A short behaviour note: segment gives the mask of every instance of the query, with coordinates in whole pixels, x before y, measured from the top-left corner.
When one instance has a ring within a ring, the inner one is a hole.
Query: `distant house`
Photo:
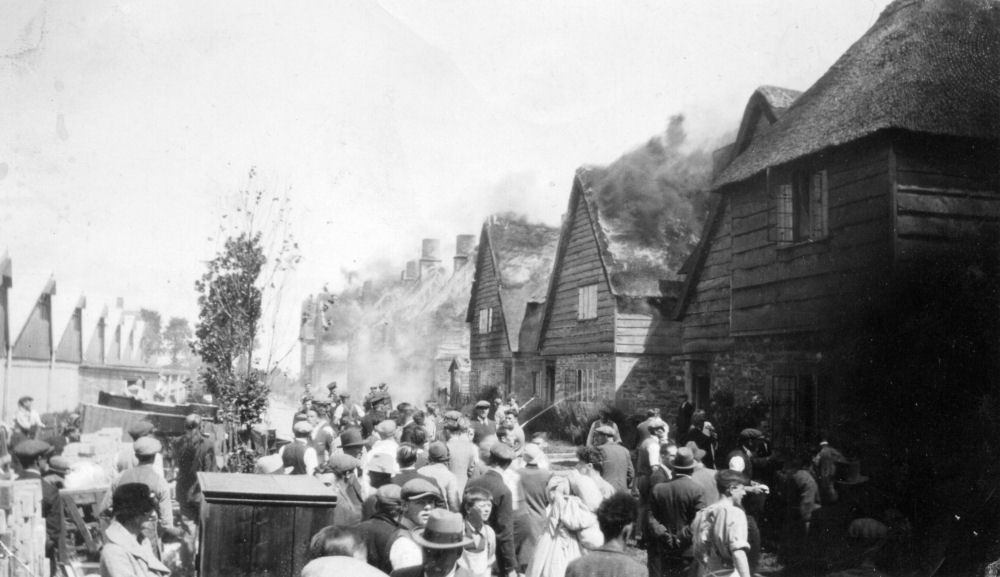
[[[944,259],[965,240],[982,237],[1000,222],[1000,178],[998,172],[1000,117],[1000,20],[995,3],[933,0],[925,2],[894,2],[870,29],[811,87],[788,106],[774,107],[765,90],[751,96],[735,143],[715,155],[720,165],[713,189],[717,197],[699,246],[687,265],[689,272],[676,316],[683,321],[683,353],[688,384],[703,407],[715,393],[730,392],[741,403],[755,395],[769,403],[769,428],[778,443],[811,438],[830,421],[831,403],[838,386],[827,355],[840,336],[831,329],[861,303],[870,302],[884,287],[889,272],[929,254]]]
[[[471,369],[470,380],[473,396],[494,387],[504,397],[515,392],[521,403],[532,397],[544,402],[553,400],[553,392],[545,383],[546,366],[539,357],[537,349],[540,316],[559,237],[559,229],[541,224],[530,224],[517,217],[497,215],[487,219],[482,228],[467,316],[471,334],[470,349]]]
[[[539,353],[552,366],[547,376],[556,400],[577,401],[590,410],[601,404],[612,404],[626,410],[660,406],[666,416],[672,413],[678,395],[684,391],[683,364],[675,358],[680,352],[680,325],[670,317],[680,289],[678,271],[671,269],[666,256],[667,243],[661,238],[638,231],[634,213],[609,204],[594,189],[598,174],[596,169],[583,168],[577,171],[562,228],[541,322]]]

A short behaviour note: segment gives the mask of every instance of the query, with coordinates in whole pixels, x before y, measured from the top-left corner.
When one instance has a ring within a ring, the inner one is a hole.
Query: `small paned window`
[[[793,174],[792,182],[778,185],[774,197],[774,240],[783,243],[791,243],[822,239],[828,237],[828,193],[827,174],[825,170],[814,172],[797,172]]]
[[[487,334],[492,331],[493,321],[493,308],[485,308],[479,310],[478,329],[479,334]]]

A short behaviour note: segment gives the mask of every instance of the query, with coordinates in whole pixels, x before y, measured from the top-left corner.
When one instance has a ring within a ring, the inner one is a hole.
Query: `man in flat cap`
[[[601,475],[616,491],[627,491],[631,488],[635,474],[630,452],[616,440],[617,430],[607,425],[601,425],[596,428],[593,435],[595,447],[599,450],[603,457]]]
[[[748,555],[750,547],[746,514],[740,506],[750,480],[744,473],[726,469],[718,471],[716,475],[716,484],[721,496],[720,500],[700,511],[696,516],[691,526],[693,542],[693,556],[699,567],[698,575],[734,575],[740,577],[751,577]]]
[[[154,423],[145,419],[134,422],[128,426],[126,430],[129,436],[135,441],[143,437],[151,436],[155,436],[157,430]],[[121,473],[139,464],[134,451],[134,445],[126,445],[121,448],[116,459],[116,470]],[[154,467],[161,477],[165,477],[162,455],[157,454],[154,463]]]
[[[491,404],[488,401],[482,400],[477,402],[474,408],[475,415],[472,421],[473,437],[472,442],[477,445],[485,438],[496,434],[496,423],[488,418],[488,414],[491,408]]]
[[[370,399],[371,409],[364,413],[361,422],[362,435],[366,438],[370,437],[377,424],[389,418],[389,414],[391,406],[388,395],[376,391]]]
[[[446,443],[435,441],[428,446],[428,464],[418,469],[418,473],[435,480],[442,489],[447,508],[454,512],[460,512],[461,498],[458,488],[458,482],[456,476],[449,468],[449,451]]]
[[[514,459],[514,453],[512,448],[502,443],[496,443],[489,449],[488,468],[484,474],[469,481],[465,487],[487,490],[493,497],[493,508],[487,522],[497,535],[497,565],[500,577],[514,577],[518,569],[515,546],[513,511],[513,496],[504,479],[504,474]]]
[[[448,468],[456,477],[458,494],[463,495],[467,483],[479,464],[479,454],[478,447],[472,442],[473,432],[468,418],[455,411],[457,415],[455,422],[447,425],[448,431],[448,439],[446,443],[449,455]]]
[[[340,527],[354,526],[362,520],[363,493],[356,474],[361,465],[360,460],[342,453],[331,456],[328,461],[318,467],[315,475],[331,488],[337,496],[332,525]]]
[[[42,488],[42,513],[46,520],[46,555],[52,555],[59,532],[58,509],[59,488],[44,478],[48,467],[47,458],[52,449],[51,445],[43,441],[32,439],[22,441],[15,446],[12,452],[21,470],[16,480],[38,479]]]
[[[294,437],[292,442],[282,447],[279,452],[286,474],[295,475],[312,475],[319,463],[316,450],[311,445],[312,425],[307,421],[298,421],[293,426],[293,433]]]

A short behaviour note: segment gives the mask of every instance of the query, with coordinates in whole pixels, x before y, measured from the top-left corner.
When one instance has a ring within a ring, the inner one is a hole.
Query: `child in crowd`
[[[462,510],[465,521],[465,528],[466,536],[472,538],[473,543],[465,548],[458,563],[459,574],[474,577],[490,577],[496,558],[496,533],[486,522],[492,510],[492,496],[488,490],[477,488],[470,488],[463,494]]]

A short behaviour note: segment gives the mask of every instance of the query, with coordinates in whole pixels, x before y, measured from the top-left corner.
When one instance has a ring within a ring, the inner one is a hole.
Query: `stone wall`
[[[471,362],[472,367],[470,372],[471,394],[473,398],[478,398],[487,390],[493,387],[504,394],[507,393],[504,381],[505,375],[504,369],[508,360],[493,358],[491,359],[473,359]]]
[[[616,361],[616,380],[617,386],[616,405],[627,414],[643,413],[647,408],[659,408],[663,419],[673,426],[676,420],[676,411],[681,401],[679,396],[685,392],[684,371],[684,364],[675,357],[646,355],[640,356],[629,356],[619,355]]]

